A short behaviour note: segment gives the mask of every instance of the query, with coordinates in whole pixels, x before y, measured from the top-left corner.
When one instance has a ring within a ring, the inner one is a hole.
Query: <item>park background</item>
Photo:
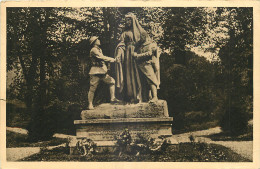
[[[160,58],[161,70],[161,85],[158,93],[159,98],[167,101],[170,115],[174,118],[173,123],[173,133],[178,133],[211,128],[209,127],[221,126],[222,130],[228,135],[235,137],[245,134],[244,139],[252,140],[252,129],[248,125],[248,121],[253,118],[253,8],[150,8],[143,8],[7,8],[7,105],[6,118],[7,126],[26,128],[29,132],[28,140],[32,141],[47,140],[51,138],[54,133],[59,132],[70,134],[75,132],[73,120],[80,118],[80,112],[87,107],[87,94],[89,87],[89,78],[88,74],[90,62],[88,38],[94,35],[100,37],[103,53],[113,58],[115,48],[124,26],[124,15],[129,12],[134,12],[143,27],[154,39],[163,51]],[[109,95],[107,87],[101,84],[96,93],[95,105],[109,101]],[[112,63],[109,74],[114,75]]]

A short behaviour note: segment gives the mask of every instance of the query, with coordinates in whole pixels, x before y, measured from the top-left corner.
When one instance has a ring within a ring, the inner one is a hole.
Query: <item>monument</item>
[[[90,44],[93,45],[90,54],[93,63],[90,72],[90,89],[88,97],[89,103],[88,110],[81,111],[81,120],[75,120],[74,123],[76,127],[76,136],[78,140],[83,139],[90,139],[99,147],[115,147],[116,139],[126,128],[130,134],[132,139],[136,139],[138,135],[143,134],[148,135],[156,140],[162,137],[172,136],[172,124],[173,118],[169,116],[167,104],[166,100],[158,100],[157,93],[160,83],[159,60],[160,52],[156,43],[151,39],[146,31],[141,27],[134,14],[131,13],[126,15],[126,28],[120,38],[120,42],[115,51],[115,58],[110,58],[103,55],[100,47],[100,42],[97,37],[90,38]],[[111,97],[111,103],[104,103],[94,108],[92,103],[95,90],[101,80],[109,85]],[[108,75],[105,62],[114,62],[116,74],[115,79]],[[115,96],[115,92],[120,99],[121,103]]]

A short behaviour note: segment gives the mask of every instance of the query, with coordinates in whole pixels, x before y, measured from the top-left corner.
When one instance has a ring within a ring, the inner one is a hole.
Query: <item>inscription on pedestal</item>
[[[171,126],[172,118],[170,117],[166,118],[149,118],[127,119],[119,119],[109,120],[111,119],[90,120],[78,121],[80,125],[78,126],[77,133],[77,137],[87,137],[92,139],[93,140],[107,140],[112,141],[110,140],[115,140],[115,137],[119,136],[120,134],[124,129],[124,128],[128,128],[130,132],[134,139],[138,133],[142,133],[149,134],[153,137],[157,137],[160,135],[171,135],[171,130],[172,124]],[[100,123],[97,122],[100,121]],[[84,121],[84,126],[83,124]]]

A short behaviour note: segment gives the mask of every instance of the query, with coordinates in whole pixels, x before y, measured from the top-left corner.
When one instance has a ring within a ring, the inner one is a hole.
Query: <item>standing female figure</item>
[[[124,17],[126,17],[125,26],[125,30],[122,34],[120,38],[120,42],[117,46],[116,50],[115,51],[115,56],[118,61],[115,66],[116,76],[116,85],[118,92],[121,97],[122,100],[126,102],[135,103],[140,102],[142,101],[141,94],[141,85],[140,78],[137,65],[135,60],[134,57],[135,46],[140,40],[140,36],[141,34],[144,30],[141,26],[133,13],[129,13]]]

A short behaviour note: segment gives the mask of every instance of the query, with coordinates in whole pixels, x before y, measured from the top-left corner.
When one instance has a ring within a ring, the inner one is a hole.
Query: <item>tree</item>
[[[8,93],[8,99],[17,98],[17,97],[25,102],[28,110],[31,114],[31,122],[28,128],[31,141],[32,140],[46,139],[50,137],[59,123],[59,116],[68,111],[76,104],[80,105],[84,105],[87,97],[88,83],[88,77],[85,73],[84,67],[89,67],[90,61],[88,57],[89,47],[86,42],[86,39],[93,35],[97,35],[105,39],[108,31],[105,24],[107,18],[104,19],[102,8],[12,8],[8,8],[7,34],[8,40],[7,44],[8,48],[8,71],[15,70],[17,75],[12,85],[16,89],[16,93],[11,87]],[[81,65],[83,59],[85,66]],[[17,20],[14,18],[19,17]],[[72,114],[67,115],[72,116]]]
[[[222,129],[233,134],[239,134],[245,132],[247,128],[247,124],[249,119],[249,113],[252,112],[253,86],[253,39],[253,12],[252,8],[227,8],[223,9],[229,14],[227,16],[229,21],[227,26],[229,30],[229,42],[220,50],[219,55],[221,62],[223,66],[223,71],[222,76],[224,80],[224,84],[225,88],[222,90],[225,94],[225,100],[223,105],[223,109],[224,113],[221,122]]]
[[[46,82],[47,75],[47,71],[46,66],[49,55],[47,45],[48,45],[47,32],[51,22],[49,18],[51,13],[54,12],[49,8],[12,8],[8,10],[8,37],[10,37],[9,42],[14,45],[8,45],[9,49],[8,50],[8,58],[12,60],[19,59],[19,64],[13,65],[11,66],[12,62],[8,61],[9,67],[11,69],[15,68],[12,66],[19,66],[22,70],[22,78],[20,78],[17,85],[22,92],[23,89],[24,98],[28,111],[31,115],[31,120],[30,127],[28,128],[31,140],[41,139],[52,136],[50,134],[46,135],[46,133],[52,133],[49,131],[45,131],[51,128],[42,126],[49,126],[44,122],[48,121],[41,118],[45,113],[45,108],[47,105],[47,97],[46,93],[47,89],[47,80]],[[13,18],[18,14],[19,20],[13,20]]]
[[[164,16],[165,18],[164,24],[162,26],[164,31],[164,35],[162,40],[161,42],[163,47],[167,49],[168,48],[175,59],[175,62],[181,64],[186,64],[188,58],[185,57],[185,53],[187,50],[187,45],[194,44],[197,39],[197,38],[194,33],[200,31],[205,32],[205,30],[204,26],[207,22],[204,19],[205,14],[205,10],[202,8],[167,8],[166,7]]]

